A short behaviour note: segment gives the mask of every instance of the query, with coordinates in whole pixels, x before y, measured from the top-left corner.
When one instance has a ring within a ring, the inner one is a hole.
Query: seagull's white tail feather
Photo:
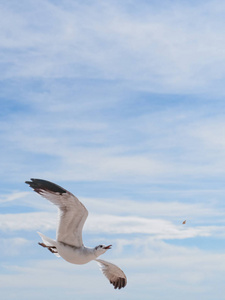
[[[56,246],[56,241],[55,241],[52,239],[48,237],[47,237],[43,234],[39,232],[37,232],[41,238],[42,240],[46,245],[47,246]]]
[[[57,246],[57,242],[54,240],[50,238],[39,232],[37,232],[46,246]],[[59,257],[61,256],[57,253],[53,253],[58,257]]]

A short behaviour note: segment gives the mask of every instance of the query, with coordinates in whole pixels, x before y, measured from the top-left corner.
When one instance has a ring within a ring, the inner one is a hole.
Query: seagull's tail
[[[57,242],[54,240],[50,238],[39,232],[37,232],[46,246],[55,246],[55,247],[57,246]],[[61,256],[57,253],[53,253],[58,257],[59,257]]]

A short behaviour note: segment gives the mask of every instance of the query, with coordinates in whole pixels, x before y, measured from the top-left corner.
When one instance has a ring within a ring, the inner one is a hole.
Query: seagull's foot
[[[39,242],[38,244],[43,247],[49,247],[43,243],[41,243]]]
[[[53,253],[58,253],[58,252],[55,246],[49,246],[51,247],[47,247],[50,252]]]
[[[38,244],[43,247],[48,248],[48,250],[52,253],[58,253],[58,252],[55,246],[47,246],[46,244],[42,243],[39,242]]]

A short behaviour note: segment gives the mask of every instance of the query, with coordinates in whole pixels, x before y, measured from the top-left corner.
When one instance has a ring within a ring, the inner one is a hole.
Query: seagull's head
[[[96,256],[98,256],[104,254],[107,250],[111,249],[112,245],[104,246],[106,245],[99,245],[95,247],[95,252]]]

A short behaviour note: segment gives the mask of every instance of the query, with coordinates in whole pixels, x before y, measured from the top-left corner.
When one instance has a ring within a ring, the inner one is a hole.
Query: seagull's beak
[[[105,249],[111,249],[111,246],[113,245],[109,245],[105,247],[103,248]]]

